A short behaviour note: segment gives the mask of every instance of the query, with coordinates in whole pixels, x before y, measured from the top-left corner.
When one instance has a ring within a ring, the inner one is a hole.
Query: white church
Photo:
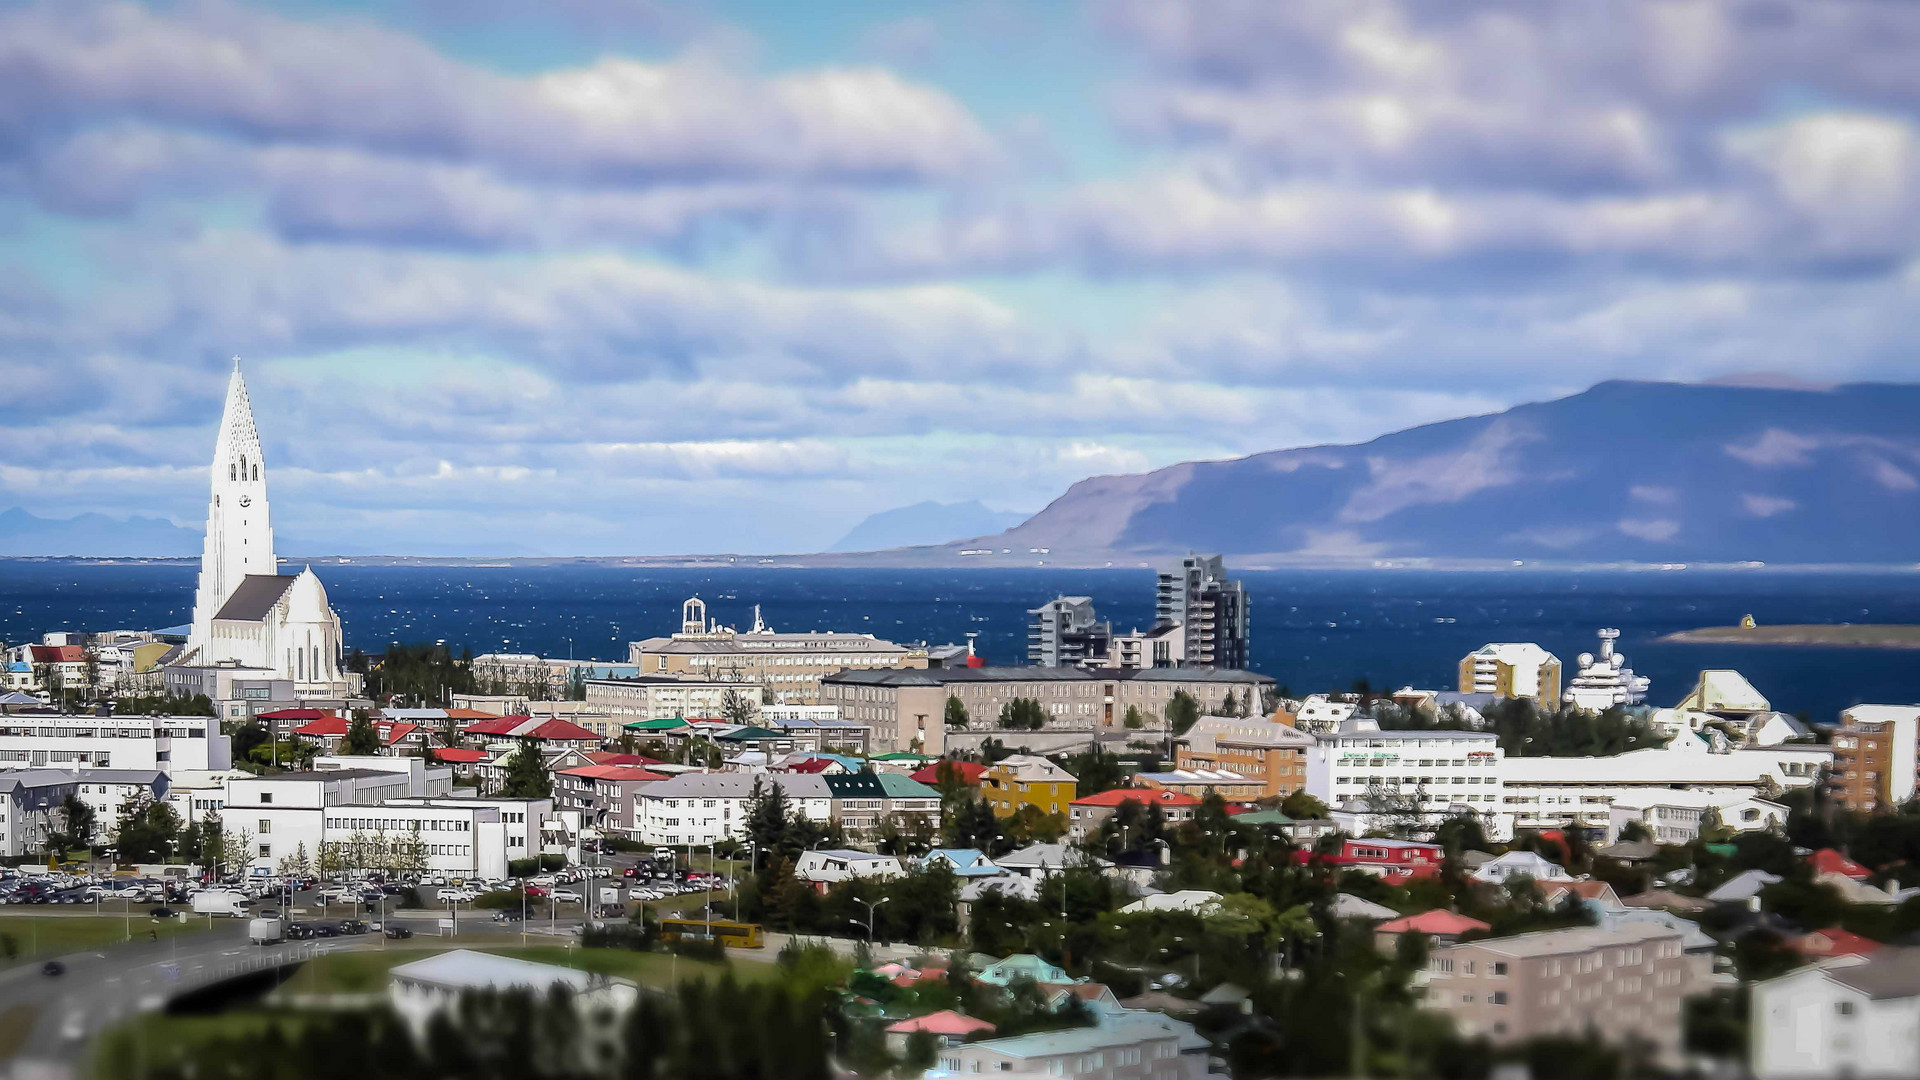
[[[215,698],[226,697],[225,684],[232,680],[292,682],[296,697],[336,699],[357,695],[360,678],[343,670],[343,628],[311,566],[293,574],[281,574],[274,546],[262,446],[237,358],[230,379],[211,468],[211,490],[205,541],[188,641],[170,666],[178,676],[229,674],[229,679],[200,680]]]

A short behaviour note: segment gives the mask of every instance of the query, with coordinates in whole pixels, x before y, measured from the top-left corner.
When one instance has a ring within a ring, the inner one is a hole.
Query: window
[[[1852,1017],[1854,1014],[1854,1003],[1849,1001],[1835,1002],[1835,1011],[1838,1016],[1845,1017]]]
[[[1498,1005],[1504,1005],[1508,1003],[1508,996],[1506,992],[1502,991],[1496,991],[1488,995],[1488,1000],[1491,1004]]]
[[[271,819],[259,819],[257,833],[261,835],[269,834],[271,830]]]
[[[260,796],[260,802],[264,805],[273,803],[273,796],[271,792],[263,792]]]
[[[1495,976],[1505,976],[1508,972],[1508,966],[1506,962],[1502,962],[1496,961],[1491,964],[1491,974]]]
[[[262,843],[258,845],[258,854],[260,858],[271,858],[271,845],[268,843]]]

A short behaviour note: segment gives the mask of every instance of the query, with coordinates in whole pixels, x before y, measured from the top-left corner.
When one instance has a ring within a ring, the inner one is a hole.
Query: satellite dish
[[[1594,657],[1592,653],[1584,652],[1577,656],[1577,662],[1580,667],[1584,668],[1592,666],[1594,661]]]

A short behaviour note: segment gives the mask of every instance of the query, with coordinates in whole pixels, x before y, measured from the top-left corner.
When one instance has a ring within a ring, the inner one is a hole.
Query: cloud
[[[1883,459],[1876,459],[1873,463],[1872,474],[1876,481],[1891,491],[1909,492],[1920,489],[1920,481],[1911,473]]]
[[[1508,451],[1537,437],[1511,421],[1502,420],[1492,423],[1460,453],[1400,461],[1369,456],[1370,484],[1353,492],[1338,516],[1344,522],[1372,522],[1415,505],[1456,503],[1482,490],[1513,483],[1521,473]]]
[[[1669,519],[1622,519],[1616,523],[1616,528],[1625,535],[1650,542],[1664,542],[1672,540],[1680,532],[1680,523]]]
[[[1758,494],[1746,493],[1741,496],[1742,502],[1748,514],[1760,518],[1768,518],[1794,509],[1798,506],[1795,500],[1783,497]]]
[[[1727,444],[1723,449],[1728,455],[1757,467],[1768,468],[1805,465],[1810,462],[1810,452],[1820,447],[1821,443],[1819,439],[1775,428],[1770,428],[1749,444]]]

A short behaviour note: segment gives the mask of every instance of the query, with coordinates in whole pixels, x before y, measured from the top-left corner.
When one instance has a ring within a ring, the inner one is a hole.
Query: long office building
[[[106,768],[128,770],[187,771],[216,771],[231,768],[230,743],[217,718],[200,716],[65,715],[15,714],[0,716],[0,769],[41,768]]]
[[[1182,690],[1197,700],[1202,714],[1217,713],[1229,693],[1237,702],[1260,701],[1274,685],[1273,678],[1248,671],[1192,668],[1096,669],[1029,667],[985,667],[881,671],[847,671],[821,679],[821,703],[839,706],[844,719],[870,727],[875,748],[939,755],[945,752],[947,734],[943,722],[949,698],[957,699],[968,715],[971,729],[994,730],[1002,707],[1018,699],[1035,700],[1043,710],[1045,731],[1090,732],[1123,726],[1129,707],[1136,708],[1149,728],[1164,728],[1165,710]]]
[[[708,621],[705,602],[693,597],[684,602],[682,631],[667,637],[656,637],[629,643],[629,660],[639,676],[678,675],[771,690],[778,700],[799,704],[819,703],[821,679],[845,670],[927,668],[926,648],[902,645],[867,634],[833,632],[779,633],[762,624],[756,611],[753,627],[743,632]]]

